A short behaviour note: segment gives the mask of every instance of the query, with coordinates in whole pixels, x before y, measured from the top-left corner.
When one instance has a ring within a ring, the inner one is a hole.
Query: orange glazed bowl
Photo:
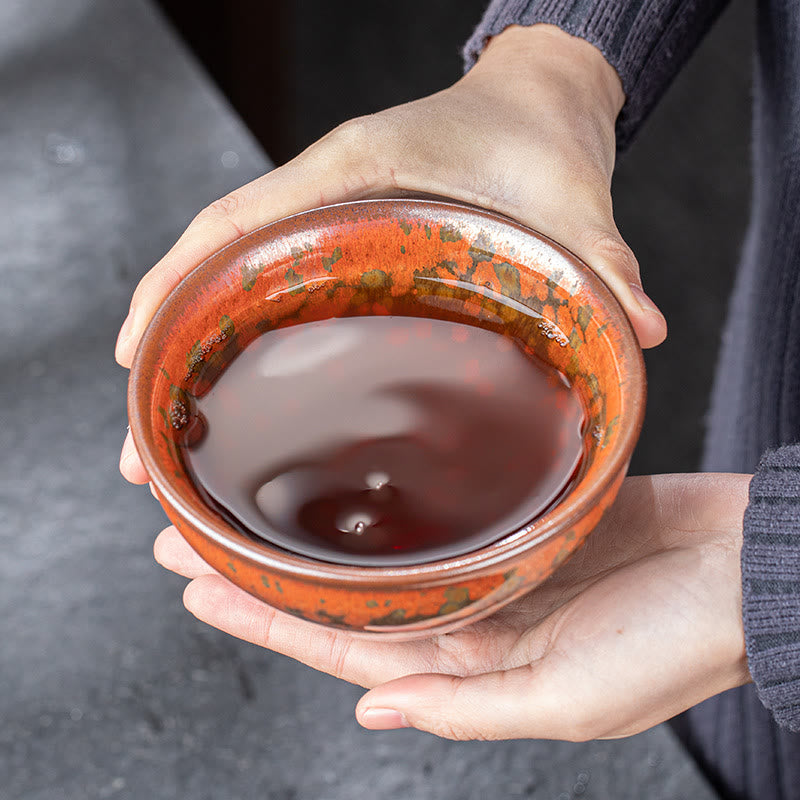
[[[131,370],[128,397],[130,423],[136,447],[168,517],[203,559],[238,586],[273,607],[309,621],[378,637],[411,638],[446,632],[486,616],[541,583],[580,546],[613,501],[623,479],[641,426],[645,403],[645,375],[640,348],[625,313],[602,281],[574,256],[547,238],[495,214],[453,203],[425,200],[372,200],[325,207],[284,219],[252,232],[216,253],[187,276],[160,307],[142,338]],[[330,563],[299,555],[237,530],[201,498],[185,467],[181,443],[192,420],[194,399],[206,392],[232,358],[263,332],[286,326],[340,316],[389,314],[400,297],[406,310],[410,299],[418,316],[461,321],[495,329],[522,308],[531,320],[521,343],[538,357],[563,372],[583,401],[586,416],[582,470],[564,497],[545,514],[489,545],[460,556],[408,566],[366,567]]]

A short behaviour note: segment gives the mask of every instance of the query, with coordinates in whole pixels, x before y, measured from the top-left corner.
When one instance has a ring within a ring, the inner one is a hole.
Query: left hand
[[[671,475],[627,479],[615,504],[581,550],[545,584],[483,621],[449,634],[402,643],[360,639],[340,630],[326,629],[269,608],[212,571],[171,527],[156,540],[155,553],[161,565],[192,579],[183,596],[186,607],[200,619],[235,636],[295,658],[319,670],[370,688],[356,707],[357,718],[366,728],[381,729],[409,726],[452,739],[546,738],[577,741],[632,735],[661,722],[715,694],[749,681],[742,624],[740,557],[742,522],[750,475]]]

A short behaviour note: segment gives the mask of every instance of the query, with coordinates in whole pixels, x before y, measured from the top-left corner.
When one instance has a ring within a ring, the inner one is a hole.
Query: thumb
[[[536,685],[536,667],[529,665],[513,669],[467,677],[432,674],[406,676],[376,687],[363,696],[356,707],[356,718],[362,726],[375,730],[411,727],[453,740],[494,740],[518,738],[562,738],[580,740],[585,738],[582,730],[569,730],[564,723],[569,716],[567,699],[556,700],[555,693],[541,691]]]
[[[666,338],[667,328],[665,318],[654,302],[643,290],[638,261],[615,227],[613,231],[593,233],[585,233],[576,244],[576,254],[590,266],[606,283],[625,309],[642,347],[647,348],[660,344]]]
[[[579,230],[569,225],[560,237],[553,237],[570,250],[592,269],[608,286],[624,309],[643,349],[653,347],[661,343],[667,336],[667,325],[663,314],[642,288],[639,265],[634,254],[611,221],[602,226],[587,226]]]
[[[613,220],[610,198],[602,195],[584,203],[590,209],[582,214],[580,203],[576,209],[565,189],[554,197],[538,202],[516,203],[508,207],[500,205],[496,209],[557,242],[576,256],[598,275],[615,296],[627,315],[642,347],[651,348],[661,343],[667,336],[667,325],[663,314],[643,290],[639,265],[634,253],[622,237]],[[572,194],[582,194],[577,190]]]

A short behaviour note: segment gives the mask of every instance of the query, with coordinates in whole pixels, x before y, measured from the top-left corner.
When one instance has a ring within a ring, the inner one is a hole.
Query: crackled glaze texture
[[[397,637],[438,633],[484,616],[545,580],[583,541],[615,498],[639,431],[644,408],[644,374],[640,350],[624,313],[601,281],[574,257],[552,242],[497,215],[449,203],[417,200],[355,202],[319,209],[269,225],[229,245],[192,272],[168,298],[146,332],[136,358],[129,387],[129,413],[137,446],[168,516],[202,557],[237,585],[275,607],[313,622]],[[532,322],[518,333],[537,356],[561,370],[580,394],[587,410],[586,454],[581,478],[561,503],[532,524],[483,549],[458,558],[401,568],[347,567],[300,557],[238,533],[202,501],[184,468],[181,443],[191,436],[193,399],[205,392],[233,356],[263,332],[279,327],[336,316],[390,314],[399,297],[417,299],[418,315],[463,321],[500,330],[516,303],[524,307]]]

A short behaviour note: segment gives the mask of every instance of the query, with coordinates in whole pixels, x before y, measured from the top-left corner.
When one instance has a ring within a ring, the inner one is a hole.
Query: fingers
[[[189,579],[193,579],[202,575],[217,574],[215,570],[203,560],[191,546],[185,540],[174,526],[170,526],[160,533],[156,539],[153,548],[156,561],[167,569]]]
[[[171,526],[160,533],[154,544],[154,557],[164,567],[192,580],[184,590],[184,605],[197,618],[236,637],[289,656],[314,668],[363,686],[369,686],[405,674],[422,670],[430,663],[422,654],[430,648],[429,643],[389,644],[358,640],[346,632],[326,629],[276,610],[240,590],[210,567],[188,544],[175,527]]]
[[[123,445],[120,457],[119,468],[123,477],[131,483],[139,485],[149,482],[149,477],[136,450],[134,441],[130,431],[128,429]]]
[[[347,632],[328,630],[275,610],[239,589],[212,569],[189,545],[174,527],[170,526],[159,534],[154,544],[154,557],[164,567],[191,580],[184,592],[184,606],[199,619],[236,637],[287,655],[312,667],[360,685],[369,686],[383,680],[388,680],[405,672],[422,669],[422,660],[411,660],[400,652],[403,646],[389,646],[390,653],[382,653],[371,643],[356,640]]]
[[[291,657],[313,668],[362,686],[370,686],[402,675],[430,669],[432,643],[428,640],[405,643],[392,643],[357,638],[348,632],[322,627],[274,609],[249,595],[219,575],[203,575],[190,582],[184,592],[184,606],[200,620],[233,636]]]
[[[369,729],[384,729],[412,727],[449,739],[464,740],[482,739],[491,740],[518,738],[547,738],[582,739],[582,732],[578,729],[571,730],[560,722],[569,706],[569,693],[559,696],[537,688],[537,672],[535,666],[525,666],[510,670],[465,677],[442,675],[416,675],[404,677],[379,686],[363,696],[356,708],[356,716],[360,724]]]
[[[143,277],[134,294],[128,315],[118,335],[115,357],[122,366],[129,368],[139,339],[155,311],[170,291],[194,268],[218,250],[246,233],[271,222],[309,208],[366,196],[385,187],[390,174],[380,165],[375,167],[369,155],[370,148],[359,120],[354,120],[336,129],[292,161],[216,201],[199,213],[170,251]]]

